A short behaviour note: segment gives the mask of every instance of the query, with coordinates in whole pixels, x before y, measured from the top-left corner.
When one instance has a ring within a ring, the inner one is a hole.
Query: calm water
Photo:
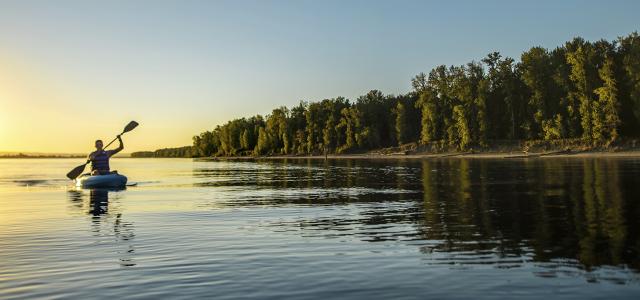
[[[522,160],[412,160],[400,161],[334,160],[298,160],[243,162],[194,161],[185,159],[115,159],[111,164],[139,185],[120,191],[75,190],[63,175],[82,161],[75,159],[0,160],[0,299],[44,297],[51,298],[183,298],[206,297],[218,299],[258,298],[291,299],[510,298],[613,299],[640,298],[640,159],[598,159],[571,158]]]

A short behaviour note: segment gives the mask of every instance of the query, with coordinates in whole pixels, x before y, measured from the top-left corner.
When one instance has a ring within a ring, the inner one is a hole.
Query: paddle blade
[[[70,171],[66,176],[70,179],[72,180],[77,178],[77,177],[81,175],[85,168],[86,164],[86,163],[84,164],[79,166]]]
[[[139,124],[135,121],[131,121],[130,123],[126,125],[123,131],[123,133],[125,133],[130,131],[137,127]]]

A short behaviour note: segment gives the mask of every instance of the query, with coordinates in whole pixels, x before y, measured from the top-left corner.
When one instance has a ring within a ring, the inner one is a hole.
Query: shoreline
[[[603,151],[557,152],[542,152],[530,153],[506,152],[491,152],[469,153],[426,153],[404,154],[384,154],[374,153],[352,154],[312,155],[299,155],[301,156],[292,155],[254,156],[209,157],[199,157],[193,159],[218,160],[270,160],[293,159],[313,159],[317,160],[332,159],[377,159],[381,160],[388,159],[432,159],[455,158],[488,159],[534,159],[557,158],[596,158],[600,157],[607,158],[618,158],[623,157],[636,158],[640,158],[640,150],[628,150],[615,152]]]
[[[257,156],[223,156],[201,157],[141,157],[119,156],[113,158],[181,158],[211,160],[270,160],[293,159],[313,159],[317,160],[330,159],[374,159],[378,160],[391,159],[432,159],[455,158],[488,159],[507,159],[560,158],[592,158],[601,157],[605,158],[626,157],[635,157],[640,158],[640,149],[625,149],[616,151],[608,150],[557,151],[535,152],[511,151],[464,152],[442,152],[436,153],[424,152],[402,153],[386,153],[374,152],[347,154],[309,155],[279,155]],[[84,159],[85,156],[0,156],[0,159]]]

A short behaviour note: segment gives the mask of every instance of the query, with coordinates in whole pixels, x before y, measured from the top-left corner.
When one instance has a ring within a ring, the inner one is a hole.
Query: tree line
[[[138,158],[164,157],[193,157],[195,156],[192,150],[192,146],[183,146],[185,147],[170,148],[166,148],[160,149],[153,151],[140,151],[131,153],[131,157]]]
[[[353,102],[342,97],[313,102],[300,102],[297,106],[276,108],[269,115],[235,119],[193,137],[193,147],[183,153],[187,156],[226,156],[249,155],[347,153],[401,145],[408,143],[428,144],[435,143],[459,150],[488,147],[497,140],[549,140],[579,138],[586,144],[599,147],[608,147],[625,137],[637,137],[640,133],[640,36],[636,32],[611,42],[604,40],[590,42],[578,37],[552,50],[534,46],[520,55],[520,61],[492,52],[482,59],[458,66],[437,66],[428,73],[420,73],[411,80],[412,90],[404,95],[386,95],[375,89],[359,97]]]

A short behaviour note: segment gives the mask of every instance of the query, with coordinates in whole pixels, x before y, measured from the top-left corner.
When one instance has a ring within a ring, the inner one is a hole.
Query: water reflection
[[[117,194],[123,190],[103,189],[97,189],[85,190],[79,189],[69,191],[69,198],[71,206],[91,217],[91,231],[94,237],[100,238],[115,239],[114,245],[117,249],[119,264],[124,267],[131,267],[136,265],[133,257],[135,253],[135,249],[133,243],[135,236],[133,223],[123,220],[122,213],[118,208],[110,212],[110,193],[112,202],[117,202]]]
[[[629,200],[637,198],[638,166],[621,160],[586,159],[582,160],[544,160],[522,161],[511,163],[475,160],[423,161],[424,205],[424,219],[419,221],[424,239],[445,241],[433,247],[438,251],[488,253],[499,259],[512,257],[511,263],[518,265],[518,261],[552,262],[560,258],[561,262],[552,266],[571,264],[589,271],[598,266],[609,265],[640,270],[638,239],[638,203]],[[451,261],[461,259],[456,256],[444,258]],[[636,183],[628,185],[624,181]],[[478,263],[486,263],[481,258]]]
[[[605,280],[624,284],[630,277],[610,274],[610,267],[621,272],[638,272],[640,268],[640,239],[638,235],[640,206],[637,201],[640,189],[640,161],[624,159],[569,159],[503,160],[471,160],[459,159],[388,161],[338,160],[333,161],[299,160],[268,161],[251,164],[231,164],[221,168],[202,167],[193,171],[199,187],[214,187],[220,192],[215,203],[233,207],[302,205],[311,207],[334,206],[345,210],[317,211],[312,214],[281,218],[266,225],[278,231],[291,231],[307,236],[338,238],[353,238],[369,242],[394,241],[417,246],[430,264],[472,265],[492,265],[499,268],[510,268],[533,264],[549,269],[535,274],[542,277],[553,277],[561,274],[586,276],[589,281]],[[610,275],[595,276],[590,272],[607,269]]]

